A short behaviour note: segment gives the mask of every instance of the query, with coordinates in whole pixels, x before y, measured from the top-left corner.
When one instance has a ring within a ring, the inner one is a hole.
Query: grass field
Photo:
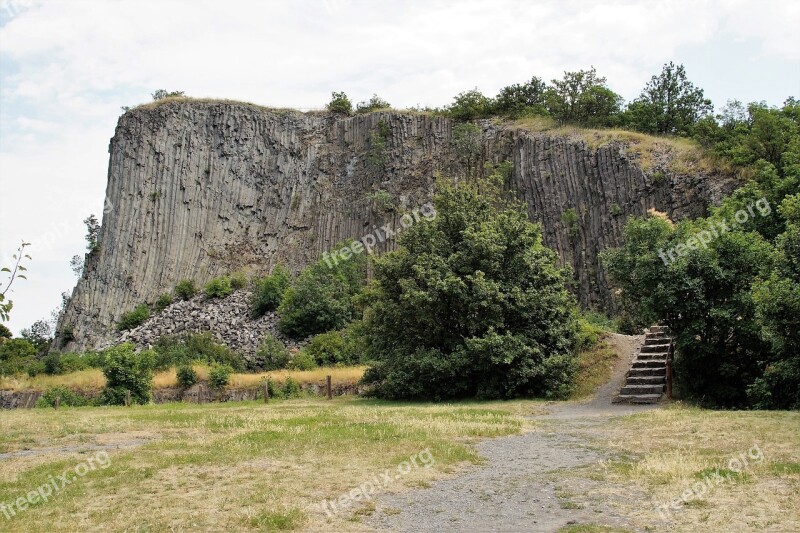
[[[397,405],[365,400],[297,401],[192,405],[178,404],[124,408],[91,408],[0,412],[0,453],[25,453],[3,460],[0,476],[0,502],[11,503],[97,455],[99,446],[108,451],[111,466],[94,469],[45,501],[8,519],[0,512],[0,529],[27,531],[125,530],[129,531],[200,530],[266,530],[308,528],[330,522],[357,526],[358,506],[330,517],[320,507],[324,499],[334,499],[427,449],[435,462],[431,467],[420,466],[395,481],[388,490],[417,486],[464,464],[481,462],[469,444],[479,439],[518,433],[525,425],[519,414],[536,412],[536,402],[441,405]]]
[[[428,485],[434,479],[482,461],[470,445],[479,440],[513,434],[539,427],[549,430],[554,421],[535,419],[545,404],[529,401],[448,404],[400,404],[342,397],[333,401],[299,400],[253,403],[151,405],[129,408],[91,408],[0,411],[0,503],[10,504],[91,460],[108,453],[108,467],[93,469],[50,497],[7,519],[0,508],[0,531],[65,531],[88,530],[137,531],[229,530],[260,531],[289,530],[365,530],[360,520],[374,509],[372,502],[357,502],[330,517],[321,505],[324,500],[334,500],[389,469],[393,472],[406,460],[416,464],[408,473],[393,480],[387,491],[400,491]],[[651,502],[675,500],[688,487],[758,443],[764,461],[753,461],[744,471],[672,516],[684,532],[714,525],[726,530],[758,530],[746,524],[773,524],[775,531],[788,524],[800,524],[796,502],[800,500],[800,412],[716,412],[678,406],[613,420],[586,443],[612,453],[618,459],[558,474],[559,479],[582,478],[601,483],[591,491],[619,504],[619,512],[655,532],[661,519]],[[433,461],[430,467],[412,459],[427,450]],[[632,489],[642,494],[639,500],[629,497]]]

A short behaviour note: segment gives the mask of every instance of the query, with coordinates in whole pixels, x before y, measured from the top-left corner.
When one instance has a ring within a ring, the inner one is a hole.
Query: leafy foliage
[[[574,300],[566,288],[566,276],[556,266],[556,254],[542,245],[539,227],[530,222],[522,205],[504,203],[497,181],[456,185],[440,184],[435,200],[438,217],[414,226],[400,238],[400,249],[375,261],[375,282],[364,299],[367,307],[363,332],[368,359],[375,361],[364,377],[380,397],[395,398],[443,399],[468,397],[505,398],[520,396],[564,397],[569,391],[575,370],[574,346],[577,326]]]
[[[275,370],[287,368],[292,358],[290,352],[280,340],[271,334],[267,333],[264,337],[257,352],[257,359],[262,370]]]
[[[213,366],[209,371],[209,382],[212,387],[216,389],[222,389],[228,385],[233,369],[227,365],[217,365],[219,364]]]
[[[704,97],[703,90],[695,87],[686,77],[684,66],[670,62],[664,65],[660,75],[653,76],[637,99],[628,106],[627,112],[629,125],[635,129],[647,133],[661,134],[692,135],[695,124],[714,110],[710,100]]]
[[[594,67],[590,69],[571,72],[565,72],[563,78],[552,80],[552,86],[547,93],[547,106],[552,116],[563,123],[571,123],[591,127],[603,127],[615,125],[617,116],[620,110],[622,98],[607,87],[605,77],[598,76]]]
[[[151,350],[135,353],[135,348],[130,342],[106,349],[103,371],[107,381],[101,397],[101,403],[108,405],[121,405],[125,404],[126,391],[130,391],[132,403],[145,404],[151,401],[152,380],[152,371],[155,360],[155,355]]]
[[[471,123],[456,124],[453,128],[453,146],[456,154],[462,165],[465,167],[467,176],[472,176],[477,167],[477,163],[480,157],[483,147],[483,131],[477,124]]]
[[[198,375],[190,364],[184,364],[176,368],[176,375],[178,384],[181,388],[188,389],[198,382]]]
[[[98,239],[99,241],[99,234],[101,227],[97,217],[93,214],[91,214],[83,221],[86,226],[87,232],[85,237],[87,244],[87,250],[90,255],[96,253],[99,248]]]
[[[118,322],[117,327],[117,331],[123,331],[135,328],[145,322],[150,316],[150,310],[147,304],[140,304],[133,310],[122,314]]]
[[[194,280],[185,279],[180,281],[179,281],[174,290],[174,293],[176,297],[182,300],[188,300],[195,296],[197,290]]]
[[[92,400],[64,386],[58,386],[49,388],[45,390],[36,403],[35,408],[55,408],[56,400],[59,397],[61,406],[78,407],[92,405]]]
[[[454,102],[445,109],[449,116],[457,120],[471,120],[491,116],[494,110],[494,105],[492,99],[485,96],[476,88],[471,90],[460,93],[454,98]]]
[[[151,94],[153,101],[157,101],[162,100],[167,98],[180,97],[185,97],[184,91],[169,91],[162,89],[158,89]]]
[[[385,109],[389,109],[391,107],[388,101],[384,100],[375,93],[368,101],[358,103],[356,107],[356,113],[360,114],[367,113],[379,110]]]
[[[154,370],[165,370],[173,366],[189,365],[195,362],[209,364],[225,364],[239,371],[244,370],[245,366],[243,357],[223,344],[217,342],[210,332],[188,334],[182,338],[173,336],[164,336],[158,339],[154,347],[155,355]]]
[[[0,324],[0,338],[5,339],[9,339],[13,337],[13,336],[12,332],[5,326],[6,325]]]
[[[304,348],[303,351],[313,358],[318,365],[325,366],[350,366],[363,363],[365,347],[363,345],[362,333],[363,323],[352,323],[347,329],[324,333],[314,336]]]
[[[494,99],[494,112],[514,118],[537,115],[548,115],[547,102],[547,84],[540,78],[533,76],[530,81],[523,84],[514,84],[503,88]]]
[[[354,254],[349,258],[330,266],[321,260],[306,267],[297,279],[294,285],[286,291],[279,307],[278,312],[280,318],[279,327],[285,334],[295,337],[304,337],[344,327],[348,322],[354,319],[356,312],[353,299],[365,284],[367,254]]]
[[[168,306],[172,304],[173,299],[171,294],[166,293],[159,296],[155,304],[155,310],[159,313],[165,310]]]
[[[22,373],[26,371],[28,365],[33,362],[37,352],[37,348],[25,339],[8,339],[0,344],[0,375],[4,375],[8,376]]]
[[[327,108],[330,112],[348,115],[352,114],[353,108],[350,100],[344,92],[332,92],[332,100],[327,104]]]
[[[204,292],[208,298],[222,298],[232,294],[233,289],[230,277],[226,276],[222,276],[210,280],[205,286]]]
[[[31,260],[31,256],[25,253],[25,248],[31,244],[23,241],[12,256],[13,265],[10,267],[6,266],[0,267],[0,272],[8,273],[8,280],[4,287],[0,293],[0,321],[8,321],[10,318],[10,313],[13,306],[13,300],[7,299],[6,295],[16,279],[27,279],[24,273],[27,269],[22,263],[23,259]]]
[[[317,365],[314,359],[311,355],[304,351],[299,351],[301,352],[295,354],[292,358],[288,366],[290,369],[295,370],[302,371],[315,369]]]
[[[259,317],[270,311],[276,310],[284,294],[291,284],[291,276],[289,271],[281,265],[276,265],[271,274],[256,281],[251,299],[251,304],[252,312],[255,317]]]

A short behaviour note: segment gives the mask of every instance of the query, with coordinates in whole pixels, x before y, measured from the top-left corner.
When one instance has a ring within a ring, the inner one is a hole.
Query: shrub
[[[276,265],[271,275],[262,278],[256,281],[251,300],[251,306],[254,317],[259,317],[270,311],[277,309],[284,294],[291,284],[291,280],[289,271],[280,265]]]
[[[363,378],[379,396],[394,399],[504,398],[533,396],[564,398],[572,386],[576,368],[575,350],[577,325],[576,303],[567,288],[567,275],[558,267],[556,254],[542,244],[540,228],[531,222],[523,205],[503,200],[500,175],[487,180],[453,185],[440,182],[435,199],[437,218],[410,227],[400,236],[399,249],[375,260],[375,281],[363,298],[367,306],[362,334],[366,343],[367,355],[373,362]]]
[[[230,281],[232,289],[236,290],[244,288],[248,285],[248,277],[246,273],[242,271],[238,271],[230,275]]]
[[[58,386],[47,389],[36,402],[36,408],[55,408],[56,398],[60,398],[60,406],[78,407],[90,405],[93,403],[91,399],[87,398],[64,386]]]
[[[241,355],[236,353],[226,346],[217,342],[213,335],[209,332],[191,333],[183,337],[169,336],[162,336],[155,343],[154,350],[156,354],[155,370],[165,370],[173,366],[188,365],[195,361],[210,364],[226,364],[238,371],[245,370],[244,360]]]
[[[317,365],[314,358],[304,350],[295,354],[291,360],[288,366],[290,369],[302,371],[306,370],[310,370],[315,369]]]
[[[178,384],[182,388],[187,389],[196,384],[198,380],[198,376],[197,374],[191,365],[182,365],[177,368],[176,372]]]
[[[170,305],[172,304],[173,300],[172,295],[166,293],[159,296],[159,297],[155,304],[155,308],[156,312],[160,313]]]
[[[118,331],[122,331],[132,329],[144,323],[150,316],[150,310],[146,304],[141,304],[133,310],[122,314],[118,323],[117,326]]]
[[[355,318],[356,312],[353,299],[365,284],[367,258],[365,253],[353,254],[349,259],[339,258],[334,262],[328,258],[328,262],[321,260],[304,269],[293,286],[286,291],[278,309],[280,319],[279,326],[281,331],[291,336],[301,338],[344,327],[348,322]]]
[[[45,365],[43,361],[34,361],[27,365],[27,373],[29,377],[34,377],[41,374],[45,373]]]
[[[388,101],[384,100],[376,94],[372,94],[374,95],[367,101],[358,103],[356,107],[356,113],[360,114],[367,113],[383,109],[388,109],[391,107]]]
[[[233,370],[229,365],[217,365],[212,366],[209,372],[209,382],[212,387],[216,389],[221,389],[227,386],[229,382],[230,376]]]
[[[222,276],[213,279],[207,283],[204,290],[207,297],[212,298],[221,298],[230,295],[233,289],[230,277]]]
[[[327,109],[331,112],[336,113],[340,113],[348,115],[352,114],[352,103],[344,92],[332,92],[332,99],[327,105]]]
[[[103,371],[107,381],[101,397],[101,403],[108,405],[123,405],[125,400],[126,391],[130,391],[132,403],[145,404],[151,400],[152,381],[152,371],[154,363],[154,353],[148,350],[136,354],[134,344],[126,343],[106,350]]]
[[[194,280],[185,279],[180,281],[179,282],[174,289],[174,293],[176,297],[182,300],[188,300],[195,296],[197,290]]]
[[[257,358],[260,363],[261,368],[265,370],[274,370],[287,368],[291,360],[291,355],[289,351],[282,342],[271,334],[267,333],[264,337],[257,353]]]
[[[13,337],[13,336],[12,332],[5,326],[6,325],[0,324],[0,338],[4,338],[9,339]]]
[[[283,397],[288,398],[295,398],[300,396],[302,391],[299,383],[294,379],[288,376],[282,388]]]
[[[22,373],[26,370],[27,366],[33,362],[37,352],[36,346],[24,339],[9,339],[0,344],[0,375],[13,375]]]
[[[476,88],[472,90],[463,92],[457,95],[451,105],[447,107],[447,111],[448,115],[457,120],[471,120],[479,118],[491,116],[494,109],[494,104],[492,99],[485,96]]]
[[[310,355],[319,366],[348,366],[360,364],[363,358],[363,347],[358,347],[358,342],[362,339],[352,331],[352,326],[346,329],[319,334],[313,337],[303,350]]]

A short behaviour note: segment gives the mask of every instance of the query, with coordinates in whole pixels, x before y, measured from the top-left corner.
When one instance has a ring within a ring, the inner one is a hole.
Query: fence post
[[[265,404],[269,402],[269,380],[267,379],[264,383],[264,402]]]
[[[125,401],[125,405],[126,407],[130,407],[132,403],[131,398],[131,394],[130,390],[126,390]]]
[[[332,386],[331,375],[327,375],[326,378],[327,394],[327,398],[328,400],[332,399]]]
[[[668,350],[668,354],[666,362],[666,390],[667,398],[671,400],[672,398],[673,374],[672,370],[673,350],[674,350],[673,345],[671,340],[670,345]]]
[[[58,410],[60,406],[61,401],[61,397],[60,396],[56,396],[55,400],[54,405],[55,410]]]

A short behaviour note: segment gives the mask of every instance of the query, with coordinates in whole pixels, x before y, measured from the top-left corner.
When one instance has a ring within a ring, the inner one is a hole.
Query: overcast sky
[[[488,0],[382,2],[365,0],[274,1],[134,0],[0,0],[0,252],[4,266],[21,238],[33,243],[28,280],[17,283],[11,296],[15,303],[10,326],[13,332],[47,316],[76,282],[68,259],[85,251],[83,219],[90,213],[102,213],[109,143],[121,108],[148,101],[154,89],[183,90],[190,96],[238,99],[271,106],[322,108],[333,90],[343,90],[357,102],[377,93],[397,107],[446,105],[457,92],[476,87],[490,96],[503,86],[539,76],[548,80],[568,70],[595,67],[626,100],[634,99],[647,80],[669,60],[685,64],[689,78],[720,108],[728,99],[763,100],[777,106],[788,96],[800,96],[800,1],[538,1]]]

